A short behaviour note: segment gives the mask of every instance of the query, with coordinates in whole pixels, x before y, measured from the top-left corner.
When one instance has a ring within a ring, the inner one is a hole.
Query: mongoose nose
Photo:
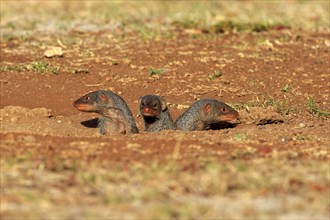
[[[154,114],[153,110],[150,108],[147,107],[143,108],[143,113],[148,115],[153,114]]]
[[[75,108],[77,104],[76,102],[78,101],[73,101],[72,104]]]

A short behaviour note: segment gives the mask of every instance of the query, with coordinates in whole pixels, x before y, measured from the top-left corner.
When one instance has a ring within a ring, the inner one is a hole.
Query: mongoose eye
[[[222,113],[223,112],[226,112],[227,110],[227,109],[223,107],[224,108],[221,108]]]
[[[156,108],[157,107],[157,103],[153,103],[152,106],[152,107]]]
[[[84,99],[85,103],[86,102],[90,100],[90,96],[86,96]]]

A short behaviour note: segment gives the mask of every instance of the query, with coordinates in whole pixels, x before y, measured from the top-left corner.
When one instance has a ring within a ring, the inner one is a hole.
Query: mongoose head
[[[239,113],[235,110],[226,104],[222,102],[215,100],[207,100],[203,106],[203,112],[204,118],[208,121],[213,123],[216,122],[228,122],[238,118],[239,117]]]
[[[139,99],[139,106],[140,114],[145,117],[158,117],[161,113],[163,111],[167,109],[166,101],[160,97],[155,95],[145,95]]]
[[[93,112],[100,113],[104,108],[113,106],[113,100],[108,97],[104,92],[100,91],[95,91],[87,94],[78,99],[73,102],[73,106],[79,110],[85,112]]]

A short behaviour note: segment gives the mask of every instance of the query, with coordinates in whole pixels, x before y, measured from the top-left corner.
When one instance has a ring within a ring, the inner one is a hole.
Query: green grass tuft
[[[290,85],[286,84],[281,90],[281,91],[286,93],[290,91],[291,91],[291,89]]]
[[[236,133],[235,135],[234,133],[233,140],[240,142],[241,141],[247,140],[247,136],[243,133]]]
[[[276,99],[267,95],[265,95],[263,99],[263,101],[251,101],[233,104],[232,106],[237,110],[242,110],[247,109],[245,110],[249,111],[249,107],[259,107],[266,108],[270,106],[274,107],[274,110],[279,113],[283,116],[290,114],[288,113],[293,113],[298,111],[296,108],[289,105],[289,100],[287,99]]]
[[[222,77],[222,72],[218,71],[214,71],[213,73],[209,73],[208,75],[208,79],[211,80],[213,80],[220,77],[221,75]]]
[[[59,68],[58,66],[52,65],[48,65],[50,64],[44,61],[36,61],[31,63],[32,70],[33,70],[41,74],[51,73],[54,74],[58,74]]]
[[[309,109],[310,113],[318,117],[328,117],[330,116],[330,112],[325,111],[321,110],[320,110],[315,101],[312,97],[309,96],[307,100],[307,105]]]
[[[0,73],[5,72],[21,72],[23,71],[27,69],[20,65],[9,66],[11,65],[7,65],[5,66],[0,66]]]
[[[52,65],[44,61],[33,61],[35,62],[25,64],[15,65],[9,65],[1,66],[0,69],[0,73],[5,72],[16,72],[31,71],[36,72],[42,74],[59,74],[60,68],[62,73],[63,72],[64,72],[72,74],[86,74],[90,72],[88,68],[80,67],[75,67],[60,65],[56,64]]]
[[[149,71],[151,77],[152,76],[162,74],[166,71],[165,70],[164,68],[156,69],[151,67]]]
[[[300,134],[299,134],[295,136],[294,139],[299,141],[303,141],[312,140],[312,138],[308,136]]]

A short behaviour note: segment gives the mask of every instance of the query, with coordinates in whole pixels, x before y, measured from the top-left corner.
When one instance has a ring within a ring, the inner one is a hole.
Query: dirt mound
[[[43,108],[38,108],[30,109],[25,107],[17,106],[6,106],[5,108],[1,109],[0,110],[0,120],[7,120],[7,119],[12,122],[16,122],[23,119],[28,119],[43,118],[47,118],[51,117],[51,111],[52,110],[41,107]]]
[[[246,109],[239,112],[242,123],[247,124],[265,125],[266,124],[280,123],[284,122],[284,118],[281,114],[277,112],[273,106],[268,106],[267,108],[255,107],[249,107]]]
[[[85,117],[81,114],[66,117],[60,116],[52,116],[50,109],[44,108],[34,108],[32,109],[24,107],[18,106],[7,106],[0,110],[0,120],[1,124],[0,128],[0,132],[6,133],[10,132],[23,133],[44,135],[61,136],[65,137],[68,136],[82,137],[91,136],[96,136],[99,134],[95,128],[85,129],[87,128],[80,123],[84,121]]]

